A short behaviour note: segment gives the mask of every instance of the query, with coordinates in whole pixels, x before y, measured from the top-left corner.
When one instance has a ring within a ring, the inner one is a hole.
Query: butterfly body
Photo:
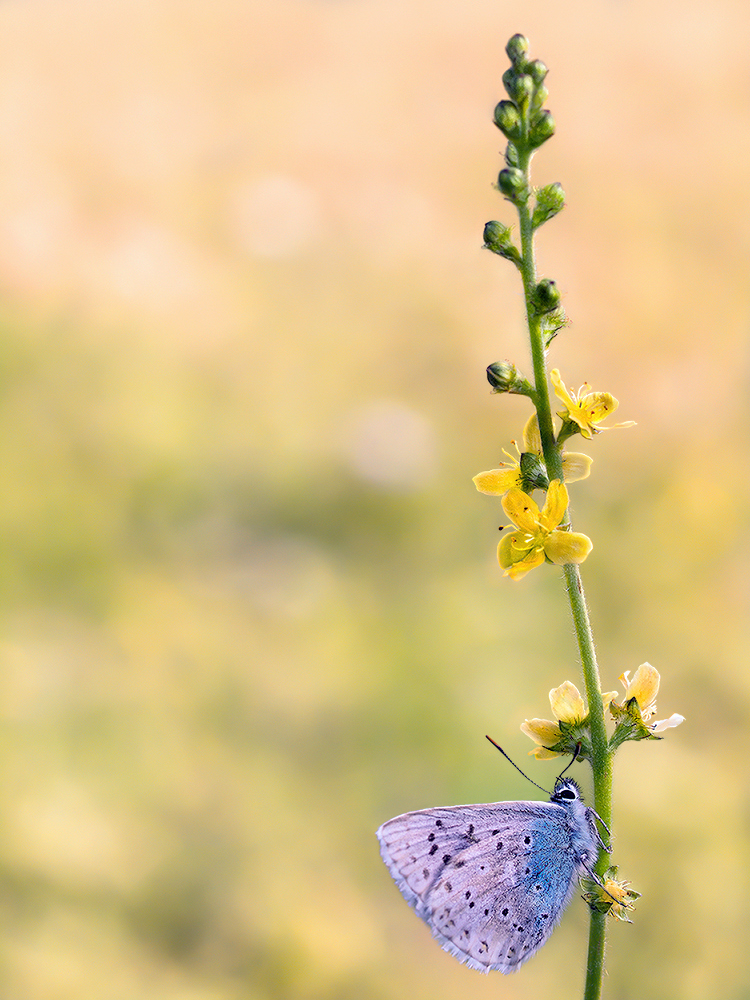
[[[572,896],[579,877],[591,871],[603,844],[595,823],[598,814],[582,802],[576,782],[560,778],[549,802],[522,801],[428,809],[404,814],[384,823],[377,832],[382,856],[401,893],[428,925],[443,948],[470,967],[485,972],[496,970],[506,973],[515,971],[546,942]]]

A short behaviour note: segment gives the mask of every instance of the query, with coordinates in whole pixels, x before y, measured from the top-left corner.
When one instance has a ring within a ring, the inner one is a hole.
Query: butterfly
[[[441,947],[469,967],[485,973],[494,970],[510,974],[534,955],[547,941],[573,895],[578,879],[585,874],[598,881],[592,870],[601,848],[608,850],[599,833],[596,819],[607,829],[594,809],[585,805],[575,780],[558,777],[549,802],[517,801],[427,809],[403,814],[384,823],[377,832],[382,857],[402,894],[430,928]]]

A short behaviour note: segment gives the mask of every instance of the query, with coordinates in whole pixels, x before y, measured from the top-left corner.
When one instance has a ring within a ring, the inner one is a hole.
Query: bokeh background
[[[471,0],[78,0],[7,2],[0,7],[0,317],[2,321],[2,538],[1,995],[12,1000],[276,1000],[580,996],[586,947],[586,907],[577,899],[547,946],[516,977],[479,976],[440,951],[397,893],[379,859],[373,830],[392,814],[425,806],[537,796],[483,738],[488,732],[548,788],[557,768],[529,760],[521,720],[548,714],[548,689],[578,675],[574,640],[557,570],[504,581],[494,560],[500,504],[475,492],[470,477],[495,465],[528,416],[528,403],[490,394],[483,368],[504,357],[528,367],[519,282],[512,267],[480,248],[483,223],[514,216],[493,188],[504,140],[492,125],[509,35],[522,30],[546,64],[558,134],[535,158],[535,181],[563,183],[569,207],[539,234],[539,270],[559,282],[572,323],[551,352],[568,383],[610,390],[637,427],[599,436],[592,478],[574,488],[574,523],[596,543],[584,571],[606,690],[646,659],[663,673],[659,716],[681,712],[688,720],[659,743],[628,744],[617,759],[614,858],[644,896],[630,925],[610,927],[606,997],[748,998],[748,610],[750,10],[745,0],[526,2]]]

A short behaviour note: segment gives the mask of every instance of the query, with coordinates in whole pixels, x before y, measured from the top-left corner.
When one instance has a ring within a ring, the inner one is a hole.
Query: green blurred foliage
[[[557,570],[515,584],[502,579],[493,555],[503,511],[470,484],[521,432],[528,403],[490,395],[483,368],[507,356],[527,368],[519,285],[512,267],[480,249],[486,220],[513,217],[490,185],[500,163],[491,110],[500,96],[506,38],[520,29],[547,64],[558,133],[535,160],[537,183],[563,182],[570,207],[540,233],[539,266],[560,284],[572,322],[551,348],[565,381],[612,391],[637,427],[595,439],[593,476],[572,488],[575,525],[595,541],[584,571],[606,689],[647,658],[662,674],[660,717],[679,710],[688,720],[659,743],[626,745],[616,763],[614,860],[641,893],[634,924],[611,927],[607,997],[747,997],[745,891],[750,811],[744,762],[748,728],[748,317],[746,159],[735,148],[750,111],[745,75],[749,12],[739,0],[658,10],[644,2],[523,9],[504,3],[274,3],[6,4],[0,12],[0,280],[2,284],[2,557],[2,995],[16,999],[308,1000],[567,995],[580,992],[587,920],[577,901],[545,949],[513,979],[483,978],[442,953],[398,895],[379,859],[373,830],[392,814],[430,805],[531,797],[531,789],[483,740],[488,731],[543,785],[553,782],[554,765],[530,763],[520,721],[548,713],[547,691],[579,671]],[[721,101],[704,63],[721,43]]]

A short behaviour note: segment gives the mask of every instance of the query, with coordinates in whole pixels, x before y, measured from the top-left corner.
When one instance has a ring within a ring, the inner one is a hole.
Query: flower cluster
[[[505,536],[498,546],[498,561],[508,577],[519,579],[532,569],[546,562],[557,564],[581,563],[593,548],[589,536],[571,531],[565,521],[569,498],[565,483],[573,483],[588,478],[593,460],[583,453],[562,451],[563,441],[576,432],[589,439],[603,428],[597,426],[609,414],[616,410],[618,402],[610,393],[591,391],[586,383],[578,393],[569,393],[555,368],[550,375],[556,393],[567,408],[559,413],[563,423],[556,442],[561,451],[562,479],[548,480],[537,414],[533,413],[527,421],[522,434],[522,450],[514,441],[517,457],[503,449],[507,462],[501,462],[499,467],[480,473],[473,478],[477,490],[487,495],[500,497],[503,508],[517,530]],[[510,372],[513,386],[529,385],[511,364],[489,366],[488,373],[494,391],[522,391],[511,387]],[[530,495],[536,489],[548,491],[542,510]],[[505,375],[501,380],[497,372],[501,367]],[[630,426],[631,422],[614,426]]]
[[[540,760],[568,754],[583,758],[590,758],[589,712],[577,687],[569,680],[549,692],[552,711],[556,721],[541,719],[525,720],[520,727],[522,732],[538,745],[529,753]],[[608,708],[617,725],[608,744],[613,750],[627,740],[660,739],[656,734],[677,726],[684,721],[684,717],[675,713],[667,719],[655,722],[650,721],[656,712],[656,700],[661,676],[649,663],[640,665],[631,680],[627,671],[619,678],[625,687],[625,694],[621,704],[615,701],[619,693],[615,691],[602,694],[605,712]]]

